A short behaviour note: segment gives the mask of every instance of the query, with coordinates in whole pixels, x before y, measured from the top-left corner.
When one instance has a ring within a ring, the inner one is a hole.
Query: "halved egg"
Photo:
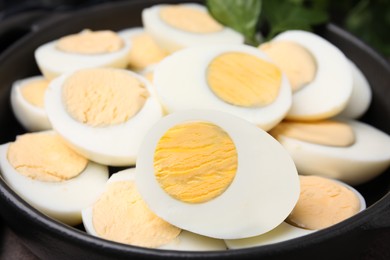
[[[228,27],[226,27],[217,22],[208,12],[206,7],[202,5],[194,3],[187,3],[183,4],[164,4],[154,5],[149,8],[145,8],[142,13],[142,21],[145,29],[154,39],[160,47],[171,53],[183,48],[196,45],[200,45],[213,43],[218,44],[244,44],[244,38],[241,34]]]
[[[346,107],[352,93],[353,79],[351,67],[348,60],[345,56],[338,48],[328,41],[320,36],[310,32],[297,30],[290,30],[279,34],[269,42],[260,45],[259,48],[270,56],[273,61],[286,73],[291,84],[293,92],[292,101],[292,105],[286,117],[292,120],[303,120],[307,121],[324,119],[332,117],[338,114]]]
[[[46,131],[19,135],[14,142],[7,143],[0,146],[0,167],[3,178],[10,187],[27,202],[40,211],[53,218],[69,225],[76,225],[81,223],[81,210],[91,204],[100,193],[108,179],[108,167],[94,163],[81,156],[68,147],[54,131]]]
[[[143,27],[135,27],[133,28],[125,29],[118,32],[118,34],[124,38],[129,40],[132,46],[129,54],[128,63],[128,68],[134,71],[141,71],[150,66],[156,64],[168,55],[168,52],[162,49],[158,46],[150,35],[145,31]]]
[[[26,130],[31,131],[39,131],[51,129],[51,125],[48,119],[44,106],[44,98],[45,92],[50,82],[42,76],[34,76],[18,80],[13,83],[11,91],[11,104],[14,114],[18,121]]]
[[[354,119],[360,118],[368,109],[371,103],[372,97],[372,91],[369,83],[367,79],[363,73],[355,63],[349,60],[352,71],[353,77],[353,87],[351,96],[345,109],[341,113],[336,116],[339,117]]]
[[[103,67],[125,68],[127,64],[128,55],[132,46],[128,40],[123,38],[115,32],[108,30],[94,31],[88,30],[84,30],[76,34],[67,35],[61,38],[42,45],[35,50],[35,59],[43,75],[48,79],[52,79],[64,73],[84,68]]]
[[[91,160],[102,164],[114,166],[125,166],[134,164],[143,138],[146,133],[153,124],[162,117],[162,110],[149,82],[141,76],[129,70],[108,68],[81,69],[73,73],[67,73],[53,80],[46,92],[45,105],[49,119],[53,127],[73,149]]]
[[[226,246],[223,240],[210,238],[189,232],[176,227],[168,223],[157,216],[148,208],[138,192],[135,182],[135,168],[130,168],[113,174],[108,181],[105,189],[97,200],[89,207],[82,211],[83,222],[85,228],[88,233],[102,238],[122,243],[138,246],[163,249],[196,251],[221,250],[225,250]]]
[[[155,214],[175,226],[202,235],[217,238],[229,239],[250,237],[264,233],[276,227],[288,216],[298,199],[299,193],[299,180],[294,163],[283,147],[266,132],[245,120],[224,112],[212,110],[186,110],[167,115],[154,125],[145,137],[137,160],[136,175],[136,186],[148,206]]]
[[[299,200],[287,219],[274,229],[264,234],[257,236],[242,239],[228,240],[225,241],[229,249],[245,248],[276,243],[304,236],[325,228],[329,227],[347,219],[355,215],[366,208],[366,204],[362,195],[352,187],[344,183],[339,181],[317,176],[300,176],[300,195]]]
[[[159,63],[155,68],[153,82],[160,101],[167,113],[188,109],[208,109],[224,111],[243,118],[257,125],[265,130],[269,130],[285,117],[291,106],[291,89],[286,77],[276,65],[272,63],[266,55],[257,48],[244,45],[206,45],[195,47],[189,47],[172,54]],[[171,75],[174,70],[176,75]]]
[[[293,159],[297,168],[299,173],[305,175],[317,175],[337,179],[352,185],[357,185],[368,181],[376,177],[388,168],[390,164],[390,137],[385,133],[368,124],[354,120],[326,120],[315,122],[304,122],[284,121],[270,131],[270,134],[274,136],[286,149]]]

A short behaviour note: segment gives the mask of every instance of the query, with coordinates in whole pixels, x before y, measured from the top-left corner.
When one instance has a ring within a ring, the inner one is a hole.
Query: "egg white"
[[[371,103],[372,97],[372,92],[371,87],[367,79],[363,73],[359,68],[353,61],[349,60],[352,71],[353,77],[353,85],[352,94],[345,109],[341,113],[336,116],[346,118],[356,119],[360,118],[368,109]]]
[[[53,127],[65,140],[71,147],[84,156],[91,160],[105,165],[116,166],[125,166],[134,165],[142,139],[149,128],[162,117],[162,110],[159,102],[149,81],[136,73],[129,71],[125,71],[142,82],[150,94],[140,111],[126,122],[115,125],[103,127],[95,127],[84,124],[72,118],[68,113],[62,99],[62,89],[64,81],[73,73],[66,73],[57,78],[52,81],[47,90],[45,98],[45,106],[47,110],[48,117]]]
[[[202,236],[188,231],[182,230],[178,237],[173,241],[157,248],[161,249],[176,250],[199,251],[220,250],[226,250],[226,245],[223,240]],[[99,237],[97,233],[94,228],[92,220],[93,216],[93,205],[89,206],[89,207],[82,210],[82,217],[84,226],[87,232],[92,235]],[[128,168],[130,169],[123,170],[113,174],[108,180],[107,185],[114,182],[123,181],[134,181],[135,177],[135,168]],[[128,221],[124,219],[123,221]]]
[[[107,167],[89,161],[87,166],[82,173],[76,177],[62,182],[45,182],[32,179],[17,172],[9,162],[7,158],[7,152],[10,143],[0,145],[0,167],[2,176],[8,185],[22,198],[32,206],[43,213],[63,223],[73,226],[82,223],[81,210],[89,205],[94,201],[100,193],[108,179],[109,175]]]
[[[160,4],[158,5],[154,5],[149,8],[145,8],[142,13],[142,21],[145,29],[155,40],[160,47],[171,53],[183,48],[193,46],[213,43],[218,44],[244,44],[244,36],[228,27],[225,27],[221,30],[217,32],[207,33],[194,33],[181,30],[173,27],[165,23],[160,17],[159,13],[161,8],[169,5],[165,4]],[[180,5],[184,7],[193,8],[205,12],[208,10],[203,5],[192,3],[186,3]]]
[[[298,30],[290,30],[279,34],[271,41],[292,41],[299,44],[308,50],[313,56],[317,65],[317,71],[314,80],[293,94],[292,99],[292,106],[286,117],[292,120],[318,120],[328,118],[336,115],[342,111],[347,105],[347,103],[352,93],[353,80],[351,67],[348,60],[345,56],[338,48],[322,37],[310,32]]]
[[[365,123],[350,119],[340,120],[339,121],[344,122],[351,126],[355,134],[356,142],[350,146],[344,147],[339,147],[329,146],[306,142],[282,135],[278,137],[278,141],[282,144],[292,157],[299,173],[305,175],[317,175],[340,180],[351,185],[357,185],[368,181],[376,177],[388,168],[390,164],[390,136],[372,126]]]
[[[21,90],[25,85],[36,80],[42,80],[44,76],[34,76],[26,78],[15,81],[12,85],[11,92],[11,106],[14,114],[19,123],[28,131],[37,131],[48,130],[52,128],[47,116],[45,109],[32,104],[23,97]]]
[[[311,234],[319,230],[311,230],[298,227],[290,224],[286,222],[283,222],[275,228],[268,232],[264,234],[257,236],[241,239],[235,239],[225,240],[226,245],[230,249],[235,249],[252,247],[265,245],[277,243],[297,238]],[[351,186],[347,184],[337,180],[332,180],[352,191],[357,197],[359,201],[360,207],[359,212],[363,211],[366,207],[366,203],[364,197],[355,189]]]
[[[207,67],[212,60],[223,53],[232,52],[240,52],[255,56],[268,62],[270,58],[257,48],[251,46],[241,45],[204,45],[206,46],[190,47],[176,52],[167,57],[155,66],[153,83],[162,104],[167,113],[188,109],[207,109],[224,111],[245,119],[257,125],[267,131],[280,122],[286,115],[291,107],[292,99],[291,89],[286,76],[282,73],[282,81],[278,96],[271,104],[261,107],[243,107],[230,104],[217,97],[209,87],[206,79],[207,73]]]
[[[123,48],[115,52],[98,54],[82,54],[67,52],[58,49],[56,46],[58,39],[51,41],[40,46],[35,50],[34,54],[37,65],[44,76],[48,79],[52,79],[64,73],[84,68],[102,67],[125,68],[127,65],[127,60],[131,47],[130,41],[122,37],[124,44]]]
[[[295,166],[290,157],[279,143],[266,132],[246,121],[230,114],[211,110],[187,110],[174,113],[166,116],[153,126],[144,139],[137,161],[136,176],[136,183],[141,195],[151,210],[168,222],[183,229],[206,236],[225,239],[242,238],[262,234],[272,229],[278,225],[286,218],[293,208],[299,197],[299,181]],[[161,188],[154,175],[154,168],[153,163],[156,144],[168,129],[179,123],[188,121],[204,121],[212,123],[222,128],[230,137],[236,146],[238,157],[238,166],[236,175],[226,191],[219,196],[205,203],[183,203],[170,196]]]

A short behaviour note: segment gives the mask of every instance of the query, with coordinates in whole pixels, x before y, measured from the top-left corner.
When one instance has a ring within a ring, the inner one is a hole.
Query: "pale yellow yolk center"
[[[301,191],[299,199],[295,207],[287,219],[288,223],[304,228],[314,230],[322,229],[334,225],[354,215],[360,211],[360,201],[354,192],[342,185],[334,181],[317,176],[300,176],[300,181]]]
[[[355,135],[352,127],[345,123],[337,121],[329,120],[323,120],[325,121],[311,122],[302,122],[284,121],[279,124],[270,131],[270,134],[274,136],[277,140],[280,136],[284,136],[312,143],[331,146],[342,147],[347,147],[354,144],[355,140]]]
[[[171,128],[162,136],[157,145],[154,156],[154,164],[155,176],[158,182],[164,191],[174,198],[183,202],[192,203],[201,203],[206,202],[220,195],[226,190],[233,180],[236,173],[238,160],[236,148],[228,134],[219,127],[213,124],[205,122],[189,122],[177,125]]]
[[[39,80],[35,80],[30,82],[22,87],[21,88],[21,93],[24,99],[30,103],[31,104],[38,107],[43,108],[44,106],[44,98],[45,92],[49,84],[49,81],[45,79],[41,79]]]
[[[60,50],[66,52],[82,54],[98,54],[111,53],[119,50],[124,47],[124,42],[115,32],[107,30],[101,31],[95,31],[85,30],[80,33],[70,35],[60,38],[56,44],[56,47]]]
[[[25,134],[17,137],[16,141],[9,145],[7,156],[9,163],[20,173],[30,178],[41,181],[53,182],[57,182],[71,179],[79,175],[85,168],[87,166],[88,160],[75,152],[65,145],[58,135],[50,134],[32,133],[30,134]]]
[[[63,100],[67,108],[68,113],[74,118],[80,122],[93,126],[105,126],[119,124],[125,122],[134,116],[141,110],[149,95],[149,93],[145,87],[140,81],[123,70],[98,68],[82,70],[76,72],[66,80],[63,86]]]
[[[173,27],[187,32],[196,33],[211,33],[221,31],[224,27],[211,17],[207,12],[192,8],[185,7],[178,5],[172,5],[161,8],[160,14],[161,19],[169,25]]]
[[[272,60],[277,64],[286,75],[290,83],[293,92],[297,91],[309,83],[313,81],[316,75],[317,68],[316,61],[311,53],[305,48],[299,44],[293,42],[287,41],[272,41],[259,46],[260,49],[269,55]]]
[[[132,46],[129,58],[129,66],[134,69],[143,69],[149,65],[156,63],[160,61],[168,55],[168,53],[160,48],[155,42],[149,34],[145,33],[141,33],[136,35],[131,38]]]
[[[179,234],[181,230],[158,217],[149,209],[137,190],[134,182],[130,181],[112,182],[93,207],[93,218],[92,220],[94,228],[98,235],[109,240],[132,245],[154,248],[167,244],[176,238]]]
[[[259,107],[269,105],[277,98],[281,84],[281,79],[282,75],[280,69],[271,63],[249,54],[234,52],[229,53],[225,53],[213,59],[208,67],[207,74],[207,81],[209,86],[216,96],[228,103],[239,106],[246,107]]]

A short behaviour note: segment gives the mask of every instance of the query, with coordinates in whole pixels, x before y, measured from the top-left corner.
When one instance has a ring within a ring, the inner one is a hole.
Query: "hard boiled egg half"
[[[303,120],[307,121],[324,119],[332,117],[344,110],[352,94],[353,82],[352,70],[349,61],[341,51],[335,46],[320,36],[310,32],[297,30],[290,30],[279,34],[272,40],[259,46],[260,49],[268,54],[271,58],[287,75],[293,91],[292,101],[292,105],[286,117],[292,120]]]
[[[51,129],[51,125],[48,119],[44,106],[44,98],[45,92],[50,82],[42,76],[34,76],[18,80],[13,83],[11,91],[11,105],[14,113],[18,121],[26,130],[31,131],[39,131]]]
[[[89,207],[82,211],[83,222],[85,228],[88,233],[105,239],[127,244],[152,248],[195,251],[218,250],[225,250],[226,246],[223,240],[210,238],[189,232],[176,227],[168,223],[157,216],[150,210],[142,199],[137,189],[135,182],[135,169],[131,168],[113,174],[108,181],[105,189],[97,200]]]
[[[364,198],[359,192],[352,187],[342,182],[318,176],[300,176],[300,196],[298,201],[293,210],[290,214],[287,219],[274,229],[264,234],[257,236],[242,239],[226,240],[225,241],[229,249],[233,249],[250,247],[276,243],[307,235],[319,230],[332,226],[353,216],[365,209],[366,205]]]
[[[145,137],[137,160],[136,175],[136,185],[142,197],[150,209],[157,215],[173,225],[188,231],[213,238],[233,239],[254,236],[267,232],[279,225],[290,213],[298,199],[299,193],[299,181],[295,166],[290,157],[280,144],[266,132],[245,120],[224,112],[212,110],[186,110],[167,115],[155,124]]]
[[[105,68],[82,69],[71,73],[66,73],[52,81],[46,93],[45,104],[49,119],[53,127],[73,149],[91,160],[102,164],[114,166],[125,166],[134,164],[143,138],[146,133],[153,124],[162,117],[162,110],[148,80],[133,72],[123,69]]]
[[[357,185],[368,181],[374,178],[387,169],[390,164],[390,137],[385,133],[365,123],[354,120],[343,120],[326,120],[315,122],[302,122],[284,121],[270,131],[270,132],[287,150],[292,157],[294,161],[299,173],[305,175],[317,175],[337,179],[352,185]]]
[[[291,89],[286,76],[276,65],[271,62],[267,56],[257,48],[245,45],[218,45],[214,44],[187,48],[176,52],[167,57],[155,67],[153,83],[162,104],[167,113],[188,109],[209,109],[227,112],[243,118],[257,125],[265,130],[269,130],[285,117],[291,106]]]
[[[200,45],[213,43],[220,44],[244,44],[244,37],[239,33],[218,23],[208,12],[206,7],[202,5],[194,3],[186,3],[173,5],[167,4],[154,5],[149,8],[145,8],[142,13],[142,20],[144,28],[154,39],[160,47],[171,53],[183,48],[196,45]]]
[[[100,193],[108,179],[108,167],[91,162],[81,156],[65,145],[61,138],[53,131],[35,132],[18,136],[14,142],[7,143],[0,146],[0,167],[3,178],[10,187],[27,202],[37,209],[51,217],[69,225],[76,225],[81,223],[81,210],[91,204]]]
[[[65,36],[59,39],[44,44],[36,49],[35,54],[35,59],[43,75],[48,79],[52,79],[64,73],[84,68],[101,67],[125,68],[127,65],[127,60],[131,45],[128,40],[121,37],[115,32],[108,30],[93,31],[89,30],[83,30],[82,32]]]

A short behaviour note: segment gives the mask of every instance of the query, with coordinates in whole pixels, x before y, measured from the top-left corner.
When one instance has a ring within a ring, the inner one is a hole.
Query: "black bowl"
[[[252,248],[214,252],[186,252],[150,249],[126,245],[108,241],[87,235],[82,227],[69,227],[42,214],[30,206],[12,191],[0,177],[0,212],[5,221],[32,252],[42,259],[112,259],[137,258],[164,259],[168,257],[178,259],[203,259],[208,258],[229,259],[266,257],[270,259],[290,258],[319,259],[336,259],[344,257],[370,259],[374,257],[390,256],[389,247],[383,247],[385,239],[389,239],[390,229],[390,169],[372,181],[356,187],[366,199],[369,208],[349,219],[331,227],[303,237],[275,244]],[[13,141],[16,135],[25,132],[13,115],[9,101],[11,85],[15,80],[39,74],[33,55],[35,49],[42,44],[70,33],[76,33],[86,28],[118,30],[141,25],[140,13],[144,8],[162,1],[141,1],[136,1],[109,3],[87,8],[76,12],[64,13],[57,13],[43,22],[35,24],[31,27],[32,32],[21,39],[0,56],[0,144]],[[373,89],[373,98],[371,106],[361,120],[368,123],[389,134],[390,130],[390,85],[390,66],[385,59],[360,40],[333,24],[329,24],[319,30],[318,33],[339,47],[365,74]]]

